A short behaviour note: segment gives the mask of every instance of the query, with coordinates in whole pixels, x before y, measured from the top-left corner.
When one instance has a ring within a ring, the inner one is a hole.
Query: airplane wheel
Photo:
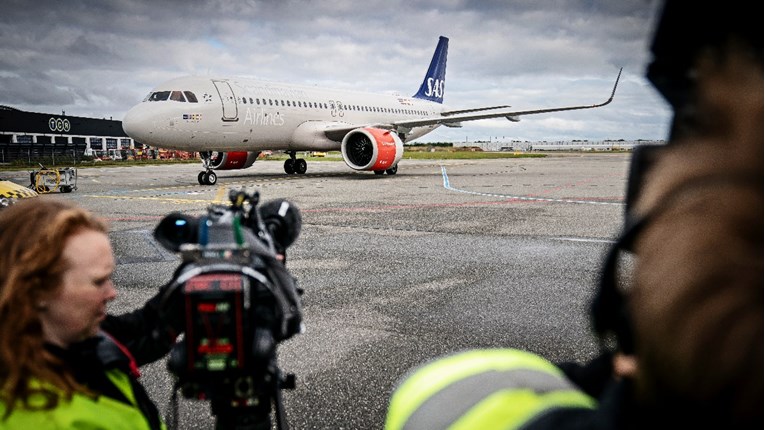
[[[205,173],[207,173],[203,171],[198,174],[198,182],[200,185],[204,185],[206,184]]]
[[[376,175],[381,175],[385,173],[385,171],[381,170],[375,170],[374,173]]]
[[[307,170],[307,162],[303,159],[297,159],[294,164],[294,169],[295,173],[300,174],[305,174]]]
[[[397,172],[397,165],[396,165],[385,171],[388,175],[395,175]]]
[[[215,185],[217,182],[217,176],[218,175],[211,171],[205,174],[206,183],[209,185]]]
[[[290,159],[285,160],[284,165],[284,169],[285,173],[290,174],[294,174],[295,172],[295,160],[294,160],[290,158]]]

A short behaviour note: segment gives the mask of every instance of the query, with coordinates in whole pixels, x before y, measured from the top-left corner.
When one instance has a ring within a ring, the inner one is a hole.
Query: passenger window
[[[242,97],[242,103],[245,104],[247,103],[247,99],[244,97]]]
[[[254,104],[253,101],[253,100],[250,96],[249,100],[250,104]]]
[[[188,102],[193,103],[198,103],[198,100],[193,92],[189,91],[184,91],[184,93]]]
[[[170,91],[157,91],[159,92],[155,92],[149,97],[149,101],[164,101],[168,99],[170,95]]]
[[[171,100],[181,102],[185,102],[186,100],[181,91],[172,91],[170,97]]]

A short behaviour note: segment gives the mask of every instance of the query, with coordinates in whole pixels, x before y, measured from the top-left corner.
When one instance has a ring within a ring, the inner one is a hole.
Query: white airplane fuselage
[[[131,109],[122,121],[126,132],[140,142],[154,147],[191,151],[252,151],[275,150],[316,151],[340,150],[341,142],[327,138],[322,131],[329,126],[360,126],[390,123],[400,120],[439,117],[445,109],[445,105],[403,96],[324,89],[306,86],[298,86],[244,78],[220,79],[205,77],[184,77],[168,81],[154,88],[151,94],[166,91],[191,92],[198,102],[190,102],[185,94],[180,101],[170,99],[157,101],[146,100]],[[404,142],[419,138],[437,128],[437,124],[412,128],[405,136]]]
[[[127,112],[122,124],[126,133],[138,142],[155,147],[200,152],[205,170],[198,175],[199,184],[215,185],[218,176],[212,171],[249,168],[263,150],[283,150],[291,157],[283,165],[286,174],[305,174],[307,169],[306,160],[295,157],[298,151],[323,151],[340,150],[346,165],[354,170],[395,175],[404,151],[403,143],[422,137],[439,126],[460,127],[463,122],[502,117],[513,122],[520,121],[520,116],[600,107],[610,103],[615,93],[621,69],[609,99],[600,104],[558,107],[527,110],[510,110],[508,105],[449,110],[443,105],[445,85],[448,38],[441,36],[419,90],[411,97],[330,89],[243,78],[184,77],[167,81],[154,88],[145,99]]]

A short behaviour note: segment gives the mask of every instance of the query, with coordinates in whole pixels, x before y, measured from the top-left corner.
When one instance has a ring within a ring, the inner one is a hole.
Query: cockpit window
[[[168,99],[170,95],[170,91],[158,91],[153,93],[148,97],[148,101],[164,101]]]
[[[180,91],[172,91],[170,96],[170,100],[181,102],[186,102],[185,98],[182,92]]]
[[[198,101],[198,100],[194,93],[190,91],[184,91],[184,93],[189,103],[197,103]]]

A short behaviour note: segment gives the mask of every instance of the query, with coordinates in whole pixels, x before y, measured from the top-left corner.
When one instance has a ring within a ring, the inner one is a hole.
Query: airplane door
[[[238,109],[235,95],[229,83],[225,81],[220,81],[212,80],[219,94],[222,104],[222,121],[238,121]]]

